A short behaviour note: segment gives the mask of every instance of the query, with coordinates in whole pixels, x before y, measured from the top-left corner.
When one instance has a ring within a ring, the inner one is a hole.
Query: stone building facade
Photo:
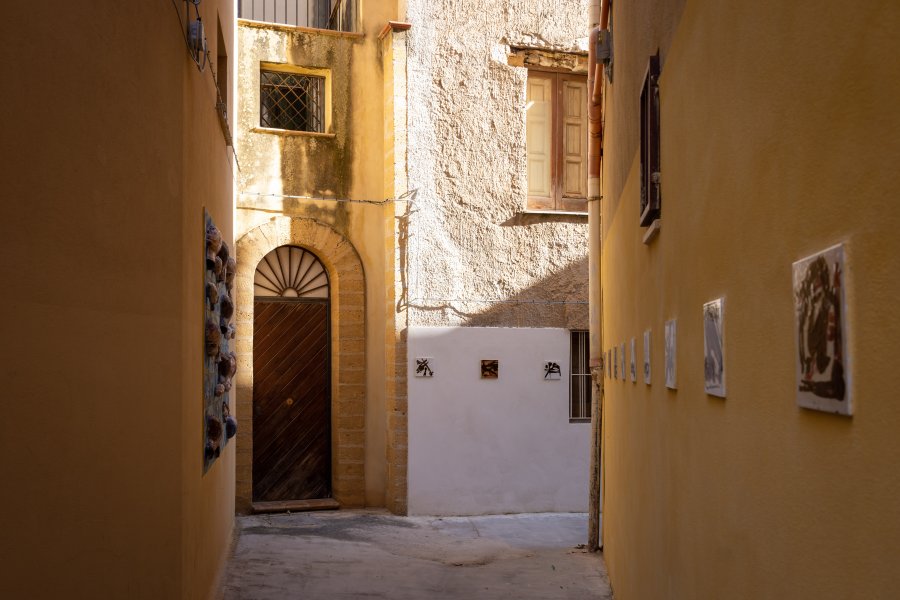
[[[587,221],[583,186],[587,129],[577,108],[585,106],[587,2],[501,0],[474,4],[417,1],[350,4],[340,31],[312,27],[301,19],[264,20],[246,1],[238,22],[239,101],[235,141],[240,162],[235,223],[238,258],[238,407],[248,422],[238,435],[237,506],[246,511],[262,501],[255,486],[264,467],[254,449],[270,443],[254,436],[266,366],[259,364],[261,323],[255,321],[260,260],[280,247],[304,248],[321,261],[330,283],[328,355],[331,495],[343,506],[386,506],[396,512],[455,514],[585,509],[589,424],[570,414],[570,387],[583,385],[572,373],[572,343],[587,326]],[[499,377],[482,379],[481,360],[498,360]],[[418,358],[434,364],[431,377],[415,377]],[[545,380],[545,363],[556,363],[560,373]],[[286,111],[303,122],[281,122]]]

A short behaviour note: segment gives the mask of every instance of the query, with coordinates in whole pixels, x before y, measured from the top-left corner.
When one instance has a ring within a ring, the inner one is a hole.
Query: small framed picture
[[[651,330],[647,329],[644,333],[644,338],[643,353],[644,357],[643,364],[643,369],[644,383],[650,386],[651,382]]]
[[[637,380],[636,373],[636,341],[634,337],[632,337],[630,343],[630,356],[629,354],[630,362],[630,374],[631,380],[634,384]]]
[[[676,359],[677,337],[677,320],[673,319],[665,322],[665,384],[667,388],[673,389],[677,388],[677,369]]]
[[[417,357],[415,360],[415,368],[414,375],[415,377],[430,378],[434,376],[434,359],[430,357]]]
[[[561,380],[561,370],[560,365],[558,361],[545,361],[543,368],[543,380]]]
[[[793,288],[795,319],[797,404],[805,408],[852,416],[852,407],[849,380],[849,360],[847,344],[847,314],[844,290],[844,245],[837,245],[793,263]]]
[[[483,359],[481,362],[481,379],[499,379],[499,360],[495,359]]]
[[[707,394],[724,398],[726,394],[725,379],[724,334],[723,326],[724,320],[724,298],[719,298],[703,305],[704,346],[704,368],[705,390]]]
[[[613,379],[619,379],[618,358],[618,346],[613,346],[612,357]]]
[[[621,344],[620,357],[620,369],[621,377],[623,381],[627,381],[626,364],[626,345],[624,342]]]

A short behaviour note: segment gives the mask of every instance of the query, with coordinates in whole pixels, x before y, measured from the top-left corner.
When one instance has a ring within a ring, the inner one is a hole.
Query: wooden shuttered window
[[[640,210],[640,225],[644,227],[650,226],[661,214],[660,171],[660,130],[659,87],[658,82],[660,74],[659,54],[650,57],[641,92],[641,187]]]
[[[587,208],[586,199],[587,173],[587,79],[581,75],[530,70],[528,75],[526,125],[526,140],[528,191],[528,210],[536,210],[585,212]]]

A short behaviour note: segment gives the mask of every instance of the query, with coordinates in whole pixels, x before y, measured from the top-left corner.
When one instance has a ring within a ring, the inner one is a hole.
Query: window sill
[[[585,211],[570,211],[526,209],[519,212],[520,214],[537,215],[562,216],[573,216],[588,217],[589,213]]]
[[[585,423],[589,424],[592,422],[590,418],[569,418],[569,423]]]
[[[257,127],[253,127],[250,132],[269,134],[291,136],[301,136],[319,138],[332,139],[336,137],[336,134],[332,133],[326,133],[302,131],[288,130],[273,128]]]

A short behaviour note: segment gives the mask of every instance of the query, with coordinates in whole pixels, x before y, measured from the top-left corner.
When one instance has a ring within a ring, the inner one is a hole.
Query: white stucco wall
[[[524,214],[527,191],[525,140],[526,68],[509,66],[507,56],[510,45],[577,51],[586,49],[588,0],[483,0],[475,3],[452,0],[407,0],[406,17],[413,25],[408,34],[408,188],[416,190],[409,218],[407,295],[410,324],[425,326],[465,325],[488,326],[587,327],[587,216]]]
[[[445,327],[414,327],[409,329],[409,514],[462,515],[522,512],[586,512],[588,496],[590,423],[570,423],[568,413],[570,333],[564,329]],[[414,377],[415,357],[431,357],[435,374],[432,378]],[[499,359],[499,379],[480,379],[480,359]],[[544,381],[542,368],[546,360],[559,361],[563,377],[556,381]]]

